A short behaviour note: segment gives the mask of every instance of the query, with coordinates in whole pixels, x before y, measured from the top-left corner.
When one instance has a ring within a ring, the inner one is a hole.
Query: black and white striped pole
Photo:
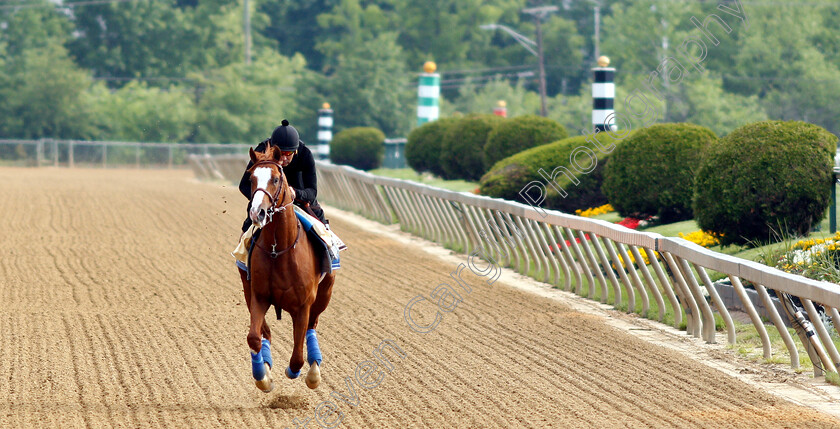
[[[617,129],[614,113],[615,83],[614,85],[615,68],[608,67],[609,63],[609,58],[605,56],[598,57],[598,67],[593,68],[594,78],[592,88],[593,101],[592,120],[594,132],[606,131],[608,130],[613,131]]]
[[[318,142],[316,154],[316,158],[320,160],[325,160],[329,159],[329,145],[332,139],[333,115],[333,111],[330,106],[326,101],[318,111]]]

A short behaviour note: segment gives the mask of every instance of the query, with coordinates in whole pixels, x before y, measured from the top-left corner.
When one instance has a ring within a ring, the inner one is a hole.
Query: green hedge
[[[444,172],[444,179],[460,179],[477,182],[486,171],[488,167],[485,163],[484,147],[488,141],[488,136],[498,125],[504,121],[503,117],[492,115],[470,115],[459,119],[451,126],[447,127],[440,152],[440,164]]]
[[[458,120],[451,118],[443,118],[435,121],[425,123],[418,127],[413,129],[408,135],[405,149],[405,153],[407,164],[413,169],[419,173],[426,172],[430,172],[435,175],[443,177],[445,173],[440,163],[440,153],[447,129],[451,125]]]
[[[384,143],[385,137],[381,130],[370,127],[356,127],[343,130],[336,134],[330,144],[330,160],[334,163],[339,164],[348,165],[361,170],[369,170],[377,168],[381,165],[384,155]]]
[[[776,233],[806,235],[824,216],[830,200],[833,160],[836,150],[837,137],[819,126],[797,121],[765,121],[742,126],[709,147],[695,179],[693,207],[698,225],[704,230],[722,234],[722,244],[739,244],[770,241]]]
[[[674,222],[693,218],[692,203],[694,176],[704,151],[717,137],[711,129],[688,123],[654,125],[640,130],[615,150],[605,168],[602,190],[608,201],[621,216],[630,216],[642,219],[652,215],[660,216],[662,222]]]
[[[564,139],[569,136],[566,129],[555,121],[535,115],[525,115],[512,118],[503,122],[490,133],[485,149],[485,165],[490,166],[507,157],[531,148]]]
[[[608,154],[603,152],[594,145],[594,137],[589,137],[593,142],[587,142],[585,136],[572,137],[530,149],[499,161],[481,179],[480,192],[484,195],[527,203],[520,193],[531,181],[540,181],[545,189],[545,201],[539,205],[544,208],[573,213],[577,209],[584,209],[605,204],[607,200],[601,190],[602,174],[605,163],[617,147],[621,147],[622,140],[612,138],[606,133],[598,133],[598,141],[605,150],[615,144]],[[550,177],[554,174],[556,186],[568,193],[564,198],[539,172],[540,168]],[[567,169],[579,183],[575,185],[566,174],[560,173],[563,168]],[[574,170],[570,156],[574,153],[580,168]],[[536,188],[527,193],[536,201],[539,196]],[[590,155],[596,156],[597,164],[592,168]],[[633,133],[626,135],[615,133],[620,137],[629,138]]]

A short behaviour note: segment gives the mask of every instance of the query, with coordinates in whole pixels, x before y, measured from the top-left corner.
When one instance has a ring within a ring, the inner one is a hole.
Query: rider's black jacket
[[[290,186],[294,189],[296,195],[295,204],[301,207],[307,203],[321,221],[325,222],[323,211],[316,199],[317,193],[317,182],[314,158],[311,151],[305,146],[304,142],[300,141],[298,149],[288,166],[282,168]],[[239,190],[245,196],[251,199],[251,186],[249,170],[254,164],[250,160],[240,181]],[[254,148],[255,152],[265,152],[267,140],[262,142]],[[246,218],[243,228],[243,232],[249,228],[251,224],[250,218]]]

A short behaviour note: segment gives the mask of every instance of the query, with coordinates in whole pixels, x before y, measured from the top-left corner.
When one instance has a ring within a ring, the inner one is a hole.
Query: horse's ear
[[[252,163],[256,163],[257,162],[256,157],[255,151],[254,151],[253,147],[249,149],[249,155]]]
[[[275,161],[279,162],[281,157],[281,151],[277,148],[276,147],[274,151],[273,149],[272,155],[274,160]]]

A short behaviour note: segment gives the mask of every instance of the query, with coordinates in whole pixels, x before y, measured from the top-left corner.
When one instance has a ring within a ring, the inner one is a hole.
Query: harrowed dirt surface
[[[417,295],[427,298],[457,265],[383,234],[377,234],[327,207],[334,228],[347,244],[331,304],[322,316],[318,331],[324,358],[321,387],[309,391],[302,379],[288,380],[283,375],[291,347],[291,324],[287,314],[281,322],[272,317],[275,390],[267,395],[257,391],[251,378],[246,340],[248,317],[238,275],[229,253],[236,245],[247,202],[233,185],[198,183],[189,171],[91,170],[0,168],[0,421],[0,427],[106,428],[111,427],[299,427],[318,427],[316,408],[324,426],[367,427],[500,427],[641,427],[696,428],[840,427],[840,420],[810,408],[793,404],[671,349],[650,343],[607,323],[604,316],[576,311],[556,300],[503,285],[516,279],[507,275],[491,286],[465,269],[463,277],[472,288],[457,308],[443,315],[434,331],[422,335],[410,329],[404,319],[404,306]],[[368,381],[381,377],[378,386],[363,388],[355,378],[357,366],[367,360],[369,366],[380,364]],[[382,355],[392,365],[390,373],[371,354],[386,339],[407,353],[403,359],[387,348]],[[427,301],[414,306],[417,323],[431,323],[435,308]]]

